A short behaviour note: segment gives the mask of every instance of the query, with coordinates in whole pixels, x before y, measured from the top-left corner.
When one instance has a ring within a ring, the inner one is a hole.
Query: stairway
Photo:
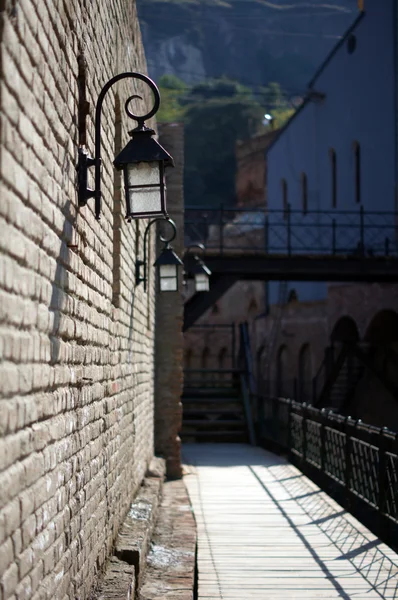
[[[357,385],[364,373],[364,366],[353,356],[351,356],[346,359],[334,384],[331,390],[329,399],[330,407],[337,412],[344,412],[345,407],[350,400],[355,391]]]
[[[183,424],[180,436],[183,442],[234,442],[245,443],[249,442],[247,422],[245,414],[242,391],[238,378],[232,377],[228,380],[206,381],[206,374],[204,373],[202,386],[197,381],[193,382],[187,379],[182,398],[183,410]]]

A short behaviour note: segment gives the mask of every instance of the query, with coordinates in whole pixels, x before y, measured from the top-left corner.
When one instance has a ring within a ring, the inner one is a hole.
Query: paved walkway
[[[185,480],[198,524],[198,544],[199,600],[306,599],[337,598],[363,600],[398,598],[398,556],[293,466],[277,456],[261,449],[239,444],[186,444],[183,449],[184,460],[187,466]]]

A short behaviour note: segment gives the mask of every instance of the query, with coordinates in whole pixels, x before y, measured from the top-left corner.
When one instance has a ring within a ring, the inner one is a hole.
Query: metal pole
[[[306,461],[307,449],[307,405],[304,401],[302,404],[302,457],[303,465],[304,465]]]
[[[384,530],[385,520],[384,518],[386,506],[387,477],[387,473],[386,446],[384,434],[387,429],[385,426],[380,429],[379,444],[378,478],[378,486],[379,490],[378,499],[379,524],[380,534],[382,537],[386,533]]]
[[[223,224],[224,208],[222,203],[220,206],[220,253],[221,255],[223,253],[224,239]]]
[[[287,208],[287,245],[288,255],[291,256],[291,212],[290,203],[288,203]]]

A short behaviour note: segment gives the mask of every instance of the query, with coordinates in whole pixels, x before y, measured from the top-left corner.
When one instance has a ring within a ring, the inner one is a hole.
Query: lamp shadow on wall
[[[61,245],[60,250],[56,259],[56,268],[54,278],[52,282],[52,293],[49,307],[49,311],[53,316],[53,321],[51,325],[49,333],[50,345],[50,364],[53,365],[60,361],[61,338],[64,334],[63,327],[63,321],[67,291],[70,287],[70,278],[69,271],[72,253],[78,250],[78,247],[74,245],[72,241],[78,214],[76,210],[72,210],[72,204],[70,199],[68,198],[62,210],[64,217],[64,222],[61,237]],[[62,187],[62,193],[64,193],[70,170],[70,163],[67,146],[68,146],[68,138],[64,146],[64,156],[61,168],[63,174]],[[74,334],[76,334],[76,326],[74,326]]]

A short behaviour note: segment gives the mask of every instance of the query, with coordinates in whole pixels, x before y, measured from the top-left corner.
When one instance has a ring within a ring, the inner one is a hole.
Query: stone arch
[[[331,334],[331,342],[348,343],[357,343],[359,340],[359,335],[358,328],[355,322],[352,318],[347,316],[343,316],[335,324]]]
[[[390,344],[398,341],[398,314],[396,311],[387,309],[379,312],[373,317],[366,331],[365,340],[373,345]]]
[[[266,383],[266,379],[265,366],[264,362],[266,349],[265,344],[263,344],[257,349],[256,356],[256,381],[257,389],[258,393],[262,393],[265,391]]]
[[[209,368],[210,356],[210,351],[208,347],[206,346],[203,350],[201,356],[201,369],[207,369]]]
[[[299,396],[298,399],[303,402],[310,402],[312,390],[312,368],[311,349],[309,343],[306,343],[301,346],[298,359],[298,392]]]
[[[187,371],[188,370],[193,368],[193,358],[194,354],[192,348],[189,348],[185,351],[184,356],[184,367]]]
[[[218,368],[221,369],[226,369],[227,367],[227,362],[228,352],[226,347],[222,347],[219,352],[218,355]]]
[[[253,296],[250,301],[248,307],[248,315],[251,316],[255,315],[258,311],[258,305],[256,300]]]
[[[288,396],[289,382],[288,375],[289,377],[289,370],[288,351],[287,346],[283,344],[279,347],[277,355],[276,366],[276,392],[278,396]]]

